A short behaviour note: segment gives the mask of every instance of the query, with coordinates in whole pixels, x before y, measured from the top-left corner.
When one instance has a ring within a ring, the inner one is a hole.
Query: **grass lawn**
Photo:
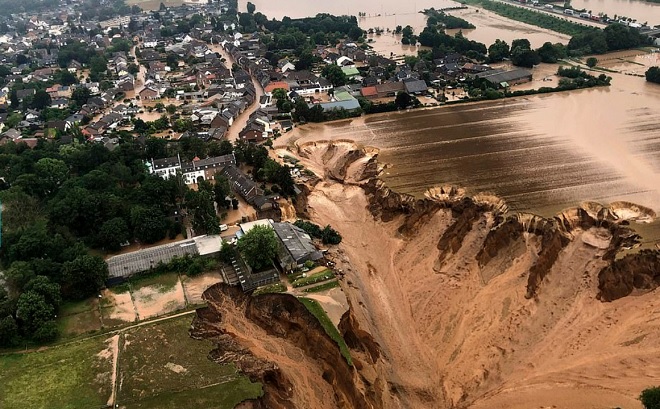
[[[276,283],[269,285],[260,287],[253,292],[253,296],[262,295],[260,294],[277,293],[281,293],[286,292],[287,288],[283,283]]]
[[[179,278],[177,273],[167,273],[165,274],[138,276],[130,280],[131,288],[133,291],[137,291],[142,288],[147,287],[152,287],[157,288],[158,292],[163,293],[169,292],[171,290],[177,285]]]
[[[335,278],[334,274],[330,269],[325,269],[318,272],[311,274],[306,277],[299,278],[292,282],[292,287],[296,288],[317,283],[320,282],[329,280]]]
[[[98,304],[98,300],[94,297],[83,301],[77,302],[68,302],[61,306],[58,316],[58,325],[60,332],[62,338],[73,337],[81,334],[94,332],[101,329],[101,325],[100,314]]]
[[[39,409],[90,409],[104,407],[111,393],[111,384],[110,379],[112,368],[111,358],[104,358],[97,355],[107,347],[104,337],[98,337],[38,352],[0,356],[0,408],[7,409],[22,408]]]
[[[245,399],[255,398],[261,395],[261,384],[251,384],[248,379],[238,373],[234,365],[219,365],[206,358],[214,345],[209,341],[197,341],[188,336],[191,317],[182,317],[128,330],[125,334],[124,343],[125,347],[120,355],[119,370],[122,381],[116,402],[129,408],[194,407],[233,408],[235,404]],[[207,406],[212,399],[215,406]]]
[[[252,383],[245,377],[221,384],[208,387],[202,389],[177,392],[165,392],[153,397],[147,398],[133,404],[129,405],[129,408],[142,409],[169,409],[192,408],[219,409],[232,409],[241,402],[249,398],[255,398],[261,396],[261,385]]]
[[[338,344],[342,355],[344,356],[348,363],[352,366],[352,360],[347,346],[343,338],[337,329],[319,303],[315,300],[303,297],[299,297],[299,299],[306,307],[319,321],[328,335]]]
[[[334,288],[339,287],[339,283],[337,279],[332,281],[326,282],[317,286],[308,288],[303,290],[304,292],[309,293],[325,291]]]

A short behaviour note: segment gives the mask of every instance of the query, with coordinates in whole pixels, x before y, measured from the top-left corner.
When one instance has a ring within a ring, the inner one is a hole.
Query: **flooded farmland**
[[[428,187],[449,184],[464,187],[471,193],[489,191],[503,197],[513,210],[534,212],[547,216],[586,200],[607,203],[620,200],[634,202],[660,212],[660,88],[641,79],[618,74],[611,87],[499,101],[379,115],[322,125],[311,125],[299,128],[297,132],[302,141],[309,139],[352,139],[381,149],[380,160],[389,165],[382,176],[388,185],[396,190],[420,196]]]

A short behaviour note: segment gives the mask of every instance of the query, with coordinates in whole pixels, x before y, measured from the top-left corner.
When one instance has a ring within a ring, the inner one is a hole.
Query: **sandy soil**
[[[308,293],[303,296],[318,301],[328,315],[332,322],[337,326],[339,323],[343,314],[348,310],[348,303],[345,295],[341,288],[334,288],[326,291],[314,293]]]
[[[120,335],[118,334],[108,340],[109,344],[109,347],[107,351],[109,351],[112,358],[112,376],[111,378],[112,392],[107,402],[107,405],[112,407],[115,403],[117,386],[116,382],[117,378],[117,367],[119,352],[119,341]]]
[[[150,286],[141,288],[133,291],[133,297],[136,311],[140,319],[144,319],[152,317],[158,316],[184,308],[186,304],[184,296],[184,290],[180,280],[177,280],[176,285],[170,289],[164,290],[158,286]]]
[[[361,327],[371,333],[382,349],[383,361],[378,370],[396,392],[385,399],[385,406],[415,408],[429,407],[524,408],[537,407],[579,408],[614,407],[639,408],[638,393],[660,378],[660,339],[656,335],[660,329],[660,305],[655,293],[628,297],[608,304],[596,300],[598,271],[604,266],[602,245],[592,246],[594,231],[582,240],[583,233],[577,232],[573,241],[563,249],[534,299],[525,299],[527,272],[537,256],[538,242],[535,236],[524,236],[520,242],[482,268],[474,259],[494,222],[488,213],[484,214],[468,234],[459,250],[440,264],[437,242],[452,220],[450,211],[440,210],[410,238],[400,237],[396,232],[401,220],[384,223],[375,220],[367,210],[367,200],[361,187],[326,181],[319,184],[309,199],[311,216],[316,223],[333,225],[345,238],[335,257],[345,274],[344,286],[348,300]],[[320,150],[303,163],[312,167],[329,162]]]
[[[136,321],[137,317],[134,305],[129,292],[119,293],[115,293],[107,289],[102,291],[102,297],[101,308],[103,320],[106,326],[113,321],[128,322]]]
[[[212,271],[214,272],[209,272],[192,277],[182,276],[181,280],[186,299],[189,304],[195,304],[202,303],[202,293],[212,285],[222,281],[222,277],[218,271]]]

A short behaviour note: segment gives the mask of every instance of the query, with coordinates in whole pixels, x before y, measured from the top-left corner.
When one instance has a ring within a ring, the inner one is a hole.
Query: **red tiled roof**
[[[374,86],[370,86],[368,87],[363,87],[361,90],[362,97],[363,96],[367,97],[370,96],[376,96],[378,93],[377,88]]]
[[[282,88],[288,91],[289,87],[288,83],[281,81],[275,81],[277,82],[272,82],[267,85],[264,90],[266,93],[271,92],[276,89],[278,88]]]

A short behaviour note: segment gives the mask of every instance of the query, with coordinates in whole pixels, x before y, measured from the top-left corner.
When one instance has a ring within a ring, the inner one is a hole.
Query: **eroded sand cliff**
[[[348,366],[337,348],[306,309],[291,296],[273,295],[251,298],[227,287],[213,287],[205,294],[210,306],[198,312],[191,334],[219,342],[212,358],[222,362],[236,362],[241,370],[265,383],[265,396],[253,407],[332,408],[510,408],[549,407],[566,408],[641,407],[636,398],[641,390],[660,379],[660,307],[655,289],[660,283],[660,251],[646,251],[614,261],[617,250],[634,244],[637,238],[622,217],[655,217],[648,210],[622,202],[608,208],[591,203],[565,211],[550,220],[529,214],[506,215],[506,204],[490,193],[469,197],[461,189],[450,187],[431,188],[423,200],[391,191],[378,178],[377,151],[357,147],[349,141],[309,143],[292,152],[320,177],[296,202],[296,210],[321,224],[331,224],[345,239],[330,255],[341,272],[341,283],[351,306],[339,326],[350,349],[355,366]]]

